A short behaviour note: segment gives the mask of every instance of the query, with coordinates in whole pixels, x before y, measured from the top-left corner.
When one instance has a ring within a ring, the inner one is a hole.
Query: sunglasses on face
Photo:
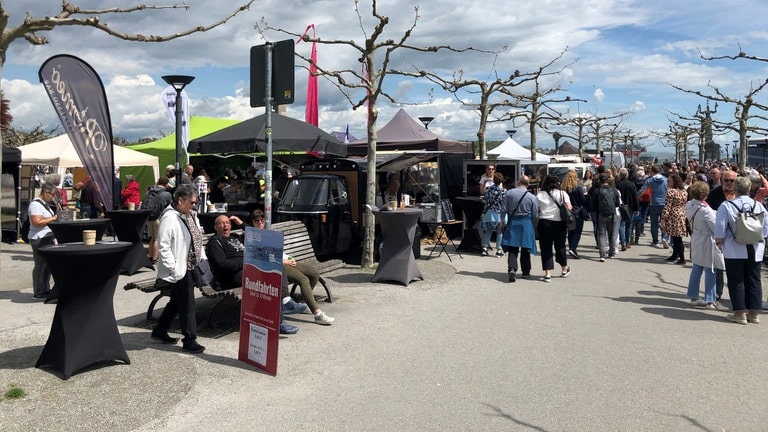
[[[257,222],[263,222],[266,220],[263,218],[255,218],[254,221]]]

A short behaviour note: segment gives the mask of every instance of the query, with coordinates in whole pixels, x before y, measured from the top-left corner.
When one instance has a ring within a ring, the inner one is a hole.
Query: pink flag
[[[318,106],[319,102],[318,97],[318,86],[316,73],[317,69],[316,65],[317,61],[317,56],[316,43],[313,40],[311,50],[311,62],[309,70],[307,96],[305,114],[305,121],[318,127]],[[306,29],[303,36],[296,42],[301,42],[303,38],[311,29],[313,34],[312,37],[316,38],[314,24],[310,24]]]

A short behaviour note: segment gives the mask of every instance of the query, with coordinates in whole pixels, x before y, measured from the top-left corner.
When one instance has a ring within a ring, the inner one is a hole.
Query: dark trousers
[[[755,262],[755,253],[753,245],[747,245],[748,255],[748,259],[725,259],[725,263],[727,278],[727,283],[733,311],[739,311],[752,310],[759,311],[762,307],[762,291],[760,275],[761,261]]]
[[[42,295],[51,290],[50,283],[52,273],[46,262],[38,252],[39,248],[44,246],[53,245],[55,242],[55,237],[52,235],[37,239],[31,239],[30,242],[32,248],[34,263],[32,274],[33,288],[33,294]]]
[[[676,259],[685,260],[684,248],[684,244],[682,238],[678,236],[671,236],[672,248],[673,252],[672,256],[678,258]]]
[[[508,263],[508,273],[517,272],[518,268],[518,255],[520,255],[520,265],[523,275],[529,275],[531,270],[531,260],[530,249],[522,248],[515,246],[506,246],[508,253],[507,257]]]
[[[566,238],[567,230],[563,222],[540,219],[538,223],[539,242],[542,266],[542,270],[554,270],[554,260],[563,267],[567,266],[567,261]]]
[[[196,325],[196,317],[194,287],[194,283],[191,276],[191,272],[188,271],[182,279],[174,283],[170,284],[166,282],[171,288],[170,300],[164,309],[158,320],[156,328],[167,332],[170,328],[173,320],[178,313],[181,332],[184,335],[183,342],[195,340],[197,336]]]
[[[573,251],[577,250],[583,230],[585,219],[581,216],[576,216],[576,224],[574,230],[569,230],[567,236],[569,249]]]

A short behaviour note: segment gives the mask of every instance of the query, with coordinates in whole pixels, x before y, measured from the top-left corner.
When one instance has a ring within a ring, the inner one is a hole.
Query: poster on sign
[[[245,251],[244,256],[239,349],[238,359],[254,366],[274,376],[277,372],[278,346],[283,268],[282,269],[283,246],[283,236],[281,232],[245,227]]]

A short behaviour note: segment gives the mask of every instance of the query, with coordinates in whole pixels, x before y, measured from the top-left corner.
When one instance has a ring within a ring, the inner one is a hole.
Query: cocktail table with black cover
[[[114,311],[113,298],[120,269],[124,258],[133,245],[128,242],[99,242],[95,245],[85,246],[82,242],[54,245],[40,248],[39,252],[51,269],[56,285],[57,303],[48,339],[35,367],[51,367],[61,372],[67,380],[74,372],[92,364],[105,361],[120,360],[129,365],[130,361],[119,334]]]
[[[123,262],[122,273],[128,275],[133,275],[140,269],[144,267],[155,270],[142,241],[142,231],[151,211],[147,210],[115,210],[106,212],[107,217],[110,219],[116,236],[118,240],[132,243],[133,246]]]
[[[373,282],[388,281],[395,281],[407,286],[412,281],[416,279],[424,279],[414,257],[412,246],[415,234],[417,222],[423,213],[421,209],[398,209],[394,211],[379,211],[373,212],[381,228],[382,234],[382,243],[380,261],[377,269],[373,277]]]
[[[481,216],[483,211],[484,205],[480,197],[457,197],[456,202],[461,209],[463,214],[463,219],[465,223],[462,240],[457,249],[460,251],[473,251],[482,252],[482,243],[483,233]]]
[[[90,219],[80,219],[73,221],[54,221],[47,223],[59,243],[83,242],[83,230],[96,230],[96,241],[101,240],[106,229],[110,222],[109,218],[92,218]]]

